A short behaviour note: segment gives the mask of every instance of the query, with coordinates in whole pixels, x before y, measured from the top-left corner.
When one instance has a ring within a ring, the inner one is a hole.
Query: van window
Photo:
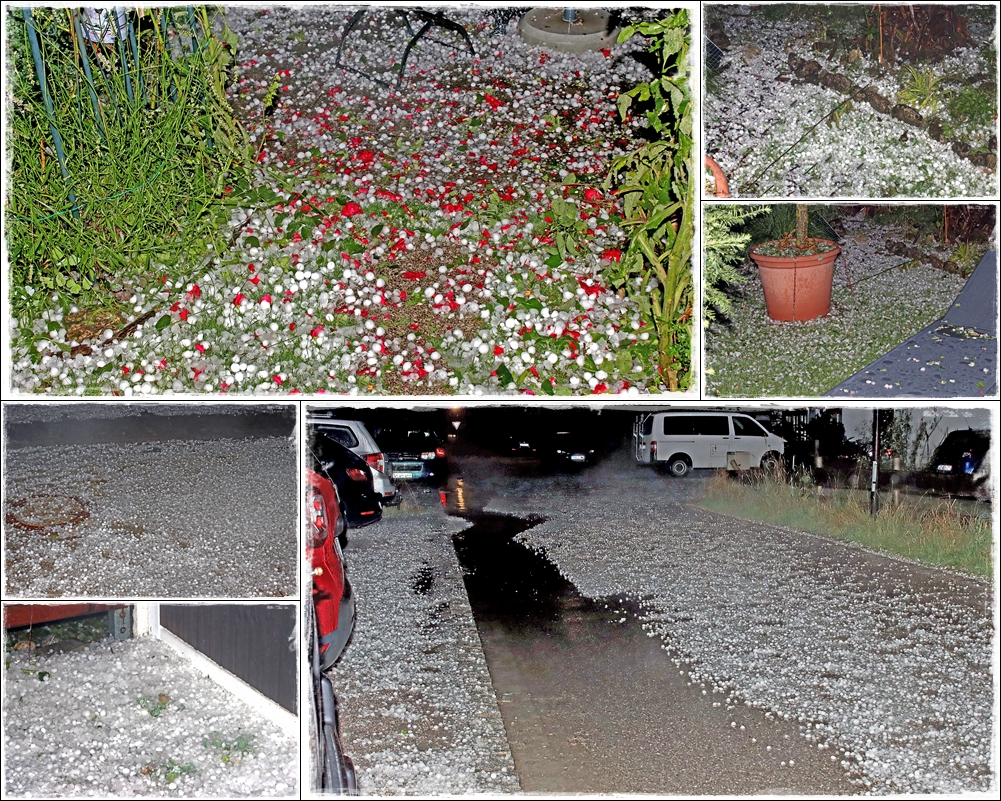
[[[767,437],[768,433],[761,425],[751,418],[742,416],[733,416],[734,431],[736,436]]]
[[[693,419],[691,416],[677,415],[668,415],[663,418],[663,434],[666,436],[691,436],[693,433]]]
[[[653,432],[653,419],[654,419],[652,415],[649,415],[643,419],[641,428],[639,433],[643,436],[650,436]]]
[[[717,416],[697,416],[692,418],[694,434],[708,436],[729,436],[730,432],[729,430],[728,419],[724,414]]]
[[[663,419],[663,435],[668,436],[728,436],[730,431],[726,415],[666,415]]]

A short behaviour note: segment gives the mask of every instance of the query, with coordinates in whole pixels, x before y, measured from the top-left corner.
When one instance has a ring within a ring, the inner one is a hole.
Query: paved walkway
[[[836,397],[979,397],[995,395],[997,391],[998,316],[996,303],[997,281],[997,259],[995,251],[988,251],[946,314],[825,394]]]

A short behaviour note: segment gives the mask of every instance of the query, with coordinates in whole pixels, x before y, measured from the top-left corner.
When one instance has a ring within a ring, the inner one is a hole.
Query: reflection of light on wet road
[[[439,492],[441,503],[447,514],[454,515],[462,515],[479,509],[475,505],[475,495],[464,482],[462,478],[451,476],[448,481],[447,486]]]

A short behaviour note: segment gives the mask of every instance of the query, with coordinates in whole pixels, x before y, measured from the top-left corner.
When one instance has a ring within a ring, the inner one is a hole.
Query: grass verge
[[[705,509],[766,523],[788,526],[812,533],[857,543],[874,550],[903,557],[928,565],[951,568],[975,575],[992,577],[992,530],[991,521],[960,515],[947,500],[931,508],[906,504],[883,507],[875,517],[869,515],[868,496],[864,493],[841,493],[818,495],[815,487],[806,488],[793,486],[780,479],[761,476],[739,481],[722,472],[708,481],[706,491],[695,503]]]

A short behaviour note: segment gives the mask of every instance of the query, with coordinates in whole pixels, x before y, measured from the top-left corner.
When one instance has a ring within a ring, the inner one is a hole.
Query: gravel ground
[[[286,437],[255,439],[22,448],[5,453],[4,484],[6,592],[21,598],[40,598],[70,596],[111,597],[274,597],[294,594],[297,558],[296,455]]]
[[[740,269],[747,279],[726,320],[715,320],[705,333],[706,392],[708,396],[739,397],[783,396],[788,397],[821,395],[946,313],[965,283],[965,278],[886,252],[886,240],[903,241],[906,235],[900,227],[876,225],[862,217],[844,219],[845,233],[840,244],[844,253],[836,261],[830,314],[807,322],[778,322],[768,317],[758,269],[750,261]]]
[[[846,66],[811,49],[819,34],[813,21],[764,20],[762,10],[744,5],[718,5],[713,10],[723,21],[731,46],[727,52],[728,70],[721,74],[722,87],[718,97],[706,92],[703,114],[706,152],[720,163],[734,197],[986,197],[997,196],[997,171],[976,166],[955,154],[949,145],[934,141],[924,130],[877,112],[864,101],[857,102],[833,124],[821,124],[786,155],[781,155],[847,97],[825,87],[778,78],[789,71],[788,52],[819,61],[823,68],[848,77],[862,87],[871,85],[893,104],[907,76],[900,66],[875,78],[866,73],[870,63],[864,58]],[[929,68],[941,82],[936,95],[960,91],[975,73],[996,74],[976,48],[960,48],[939,63],[918,66],[923,71]],[[975,129],[965,122],[953,122],[958,130],[967,134],[973,147],[984,147],[997,126],[996,115],[991,124]],[[988,43],[996,37],[992,26],[970,22],[975,41]]]
[[[600,187],[611,159],[635,148],[641,116],[623,126],[614,105],[618,93],[651,75],[632,55],[646,46],[642,36],[606,51],[570,56],[527,46],[512,23],[496,28],[485,8],[452,8],[448,15],[467,27],[476,49],[475,60],[461,47],[438,45],[426,38],[413,50],[402,90],[388,89],[334,64],[342,29],[352,9],[320,5],[294,8],[229,7],[226,18],[239,37],[239,76],[230,97],[260,153],[253,196],[231,219],[234,246],[179,281],[134,282],[133,319],[155,308],[151,321],[125,340],[96,343],[94,354],[63,358],[51,346],[72,342],[63,311],[53,307],[31,325],[37,351],[15,344],[11,384],[26,392],[136,395],[208,392],[263,394],[297,391],[361,394],[598,394],[660,391],[655,345],[636,305],[601,283],[600,271],[620,259],[625,240],[614,204]],[[399,62],[406,39],[402,22],[382,10],[367,16],[348,40],[343,63],[371,71]],[[557,242],[580,221],[579,247],[560,254]],[[264,115],[264,98],[277,78],[275,108]],[[551,204],[566,196],[573,204],[557,214]]]
[[[672,480],[635,466],[628,453],[623,452],[577,478],[494,479],[490,490],[498,494],[487,510],[505,513],[545,515],[548,521],[518,536],[547,555],[582,593],[595,598],[621,594],[637,599],[649,610],[646,624],[675,659],[690,662],[692,681],[701,682],[727,706],[742,702],[799,725],[802,735],[840,763],[862,792],[878,794],[987,792],[996,782],[993,769],[992,591],[988,583],[873,554],[858,548],[783,528],[740,521],[685,505],[705,486],[698,480]]]
[[[4,680],[4,727],[5,797],[268,797],[297,795],[299,765],[298,742],[267,721],[256,717],[254,710],[193,669],[185,659],[159,641],[146,638],[119,642],[105,640],[88,645],[81,650],[30,659],[26,651],[9,654]],[[234,746],[242,734],[250,746],[242,750]]]
[[[467,523],[444,515],[435,495],[426,493],[405,500],[403,507],[372,526],[351,531],[345,555],[349,577],[357,594],[358,618],[354,636],[339,664],[329,672],[340,702],[344,748],[358,766],[361,792],[366,795],[446,795],[513,792],[521,790],[451,539]]]

